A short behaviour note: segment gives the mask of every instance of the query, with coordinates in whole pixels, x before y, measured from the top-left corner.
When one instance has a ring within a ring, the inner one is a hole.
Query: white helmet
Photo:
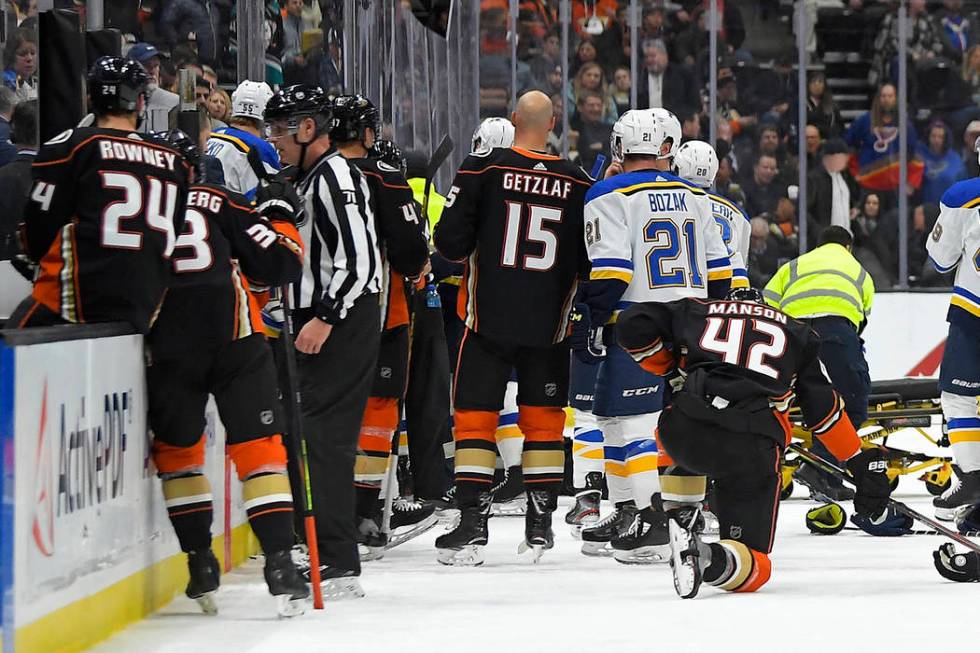
[[[513,125],[508,119],[500,117],[492,117],[484,120],[473,133],[471,145],[471,152],[487,152],[494,148],[508,148],[512,146],[514,141],[515,129]]]
[[[682,130],[680,122],[676,116],[668,110],[663,108],[647,109],[661,125],[665,133],[665,142],[669,142],[669,151],[660,153],[659,158],[671,158],[675,156],[682,139]]]
[[[673,161],[678,176],[702,188],[709,188],[713,183],[719,167],[719,162],[714,149],[708,142],[693,140],[682,144],[677,150]]]
[[[610,150],[614,160],[622,162],[625,155],[646,155],[659,156],[664,139],[664,131],[660,125],[649,112],[638,110],[629,110],[620,117],[613,126],[611,134]]]
[[[244,117],[262,121],[266,106],[273,93],[270,87],[264,82],[246,81],[240,84],[232,94],[232,106],[231,117]]]

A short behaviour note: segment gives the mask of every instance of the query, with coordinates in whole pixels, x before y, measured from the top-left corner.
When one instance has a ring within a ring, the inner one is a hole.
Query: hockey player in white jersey
[[[978,412],[978,395],[980,391],[980,177],[956,182],[942,195],[940,215],[925,245],[932,263],[941,272],[957,271],[948,314],[949,330],[939,376],[942,407],[955,460],[961,469],[956,482],[933,502],[938,519],[953,520],[957,509],[966,506],[980,504],[980,416]],[[980,138],[975,145],[980,151]]]
[[[598,183],[587,193],[585,214],[587,247],[592,266],[587,295],[573,313],[572,347],[580,358],[602,357],[595,390],[594,411],[605,440],[606,473],[615,512],[581,533],[584,553],[600,553],[609,543],[617,560],[627,563],[666,561],[669,551],[666,517],[660,505],[655,430],[668,390],[665,380],[647,373],[616,343],[615,319],[618,312],[636,302],[667,302],[686,297],[724,297],[730,287],[732,273],[730,260],[704,191],[670,172],[681,135],[679,122],[671,115],[660,117],[649,111],[632,110],[624,114],[613,127],[611,148],[614,159],[621,162],[623,172]]]
[[[713,185],[719,166],[718,158],[713,147],[708,142],[694,140],[681,144],[673,161],[677,175],[706,191],[710,204],[712,214],[721,232],[722,237],[729,251],[732,267],[732,288],[749,287],[747,271],[747,262],[751,233],[751,225],[748,216],[740,206],[731,200],[709,190]]]

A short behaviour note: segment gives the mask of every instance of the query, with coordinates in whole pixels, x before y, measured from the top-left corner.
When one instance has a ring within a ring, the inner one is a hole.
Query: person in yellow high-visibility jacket
[[[871,381],[860,335],[866,324],[873,303],[874,284],[870,275],[851,254],[852,236],[841,226],[829,226],[820,233],[817,248],[782,266],[763,291],[766,301],[794,318],[807,322],[821,338],[819,356],[825,367],[833,385],[844,401],[843,409],[849,417],[855,429],[859,429],[867,417]],[[816,492],[836,500],[852,498],[852,493],[834,479],[804,465],[798,470],[796,478]],[[814,438],[814,452],[833,461],[832,455]]]

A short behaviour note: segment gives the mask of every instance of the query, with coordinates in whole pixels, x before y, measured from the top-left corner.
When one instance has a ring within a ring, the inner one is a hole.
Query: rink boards
[[[3,652],[79,651],[166,604],[186,583],[186,566],[171,528],[151,459],[147,426],[142,337],[132,335],[25,344],[10,336],[0,343],[0,431],[3,447],[3,510],[0,519],[0,570]],[[235,475],[224,459],[224,431],[211,401],[207,416],[207,470],[214,496],[214,548],[219,557],[236,565],[256,549],[244,516],[239,484],[226,482]],[[232,537],[225,543],[226,509]]]

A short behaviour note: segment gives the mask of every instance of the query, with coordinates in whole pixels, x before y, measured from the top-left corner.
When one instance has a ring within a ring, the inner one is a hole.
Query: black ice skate
[[[388,539],[384,533],[382,533],[377,520],[372,517],[359,517],[357,533],[358,548],[361,561],[371,561],[381,559],[384,555],[385,550],[388,543]]]
[[[435,542],[438,562],[445,565],[476,566],[483,564],[483,549],[488,541],[487,521],[491,510],[492,496],[489,492],[481,492],[473,504],[460,507],[460,521],[453,530],[438,537]]]
[[[980,503],[980,470],[969,472],[959,472],[955,481],[941,496],[934,498],[933,503],[937,520],[953,521],[958,508]]]
[[[667,562],[670,556],[670,541],[666,514],[662,511],[646,508],[636,513],[626,533],[620,537],[612,540],[613,557],[619,562],[625,564],[647,564]]]
[[[685,506],[667,510],[670,545],[670,562],[675,590],[681,598],[694,598],[697,594],[702,581],[700,558],[699,539],[697,533],[700,512],[698,506]]]
[[[594,525],[599,519],[601,499],[601,488],[602,474],[598,472],[591,472],[586,475],[586,488],[575,494],[575,502],[565,516],[565,522],[569,525],[573,538],[581,540],[581,532],[584,528]]]
[[[278,613],[282,617],[293,617],[305,613],[309,590],[307,585],[294,564],[289,550],[275,551],[265,556],[264,575],[269,591],[277,600]]]
[[[527,512],[525,518],[525,540],[519,545],[518,554],[533,563],[537,563],[545,551],[554,547],[554,534],[551,527],[551,520],[552,514],[557,507],[557,497],[555,493],[545,490],[528,490],[527,495]]]
[[[612,540],[624,535],[630,527],[637,512],[637,508],[632,501],[617,504],[613,512],[590,527],[585,528],[581,531],[582,547],[581,551],[584,555],[593,556],[610,556],[613,552],[611,545]]]
[[[808,462],[803,462],[793,475],[794,480],[798,481],[810,490],[811,499],[826,502],[836,502],[853,500],[855,495],[854,490],[832,482],[832,477]]]
[[[324,600],[336,600],[356,598],[363,598],[365,594],[359,582],[359,573],[354,571],[341,569],[325,564],[320,564],[320,571],[321,588]],[[300,566],[299,570],[303,579],[308,583],[310,582],[310,568],[308,558],[305,566]]]
[[[438,521],[435,507],[421,502],[398,497],[392,504],[392,513],[389,523],[389,534],[385,548],[390,549],[424,533],[434,527]]]
[[[204,613],[208,615],[215,615],[218,611],[215,595],[220,583],[220,565],[210,548],[205,550],[189,552],[187,556],[188,568],[190,577],[185,592],[187,597],[197,601]]]
[[[524,516],[527,511],[527,500],[524,490],[523,476],[521,467],[517,465],[505,470],[503,481],[494,487],[491,491],[493,495],[492,512],[493,516]]]
[[[453,523],[453,528],[458,520],[459,515],[458,506],[456,500],[456,488],[452,485],[443,496],[437,499],[426,500],[427,503],[435,508],[437,518],[439,523]]]

